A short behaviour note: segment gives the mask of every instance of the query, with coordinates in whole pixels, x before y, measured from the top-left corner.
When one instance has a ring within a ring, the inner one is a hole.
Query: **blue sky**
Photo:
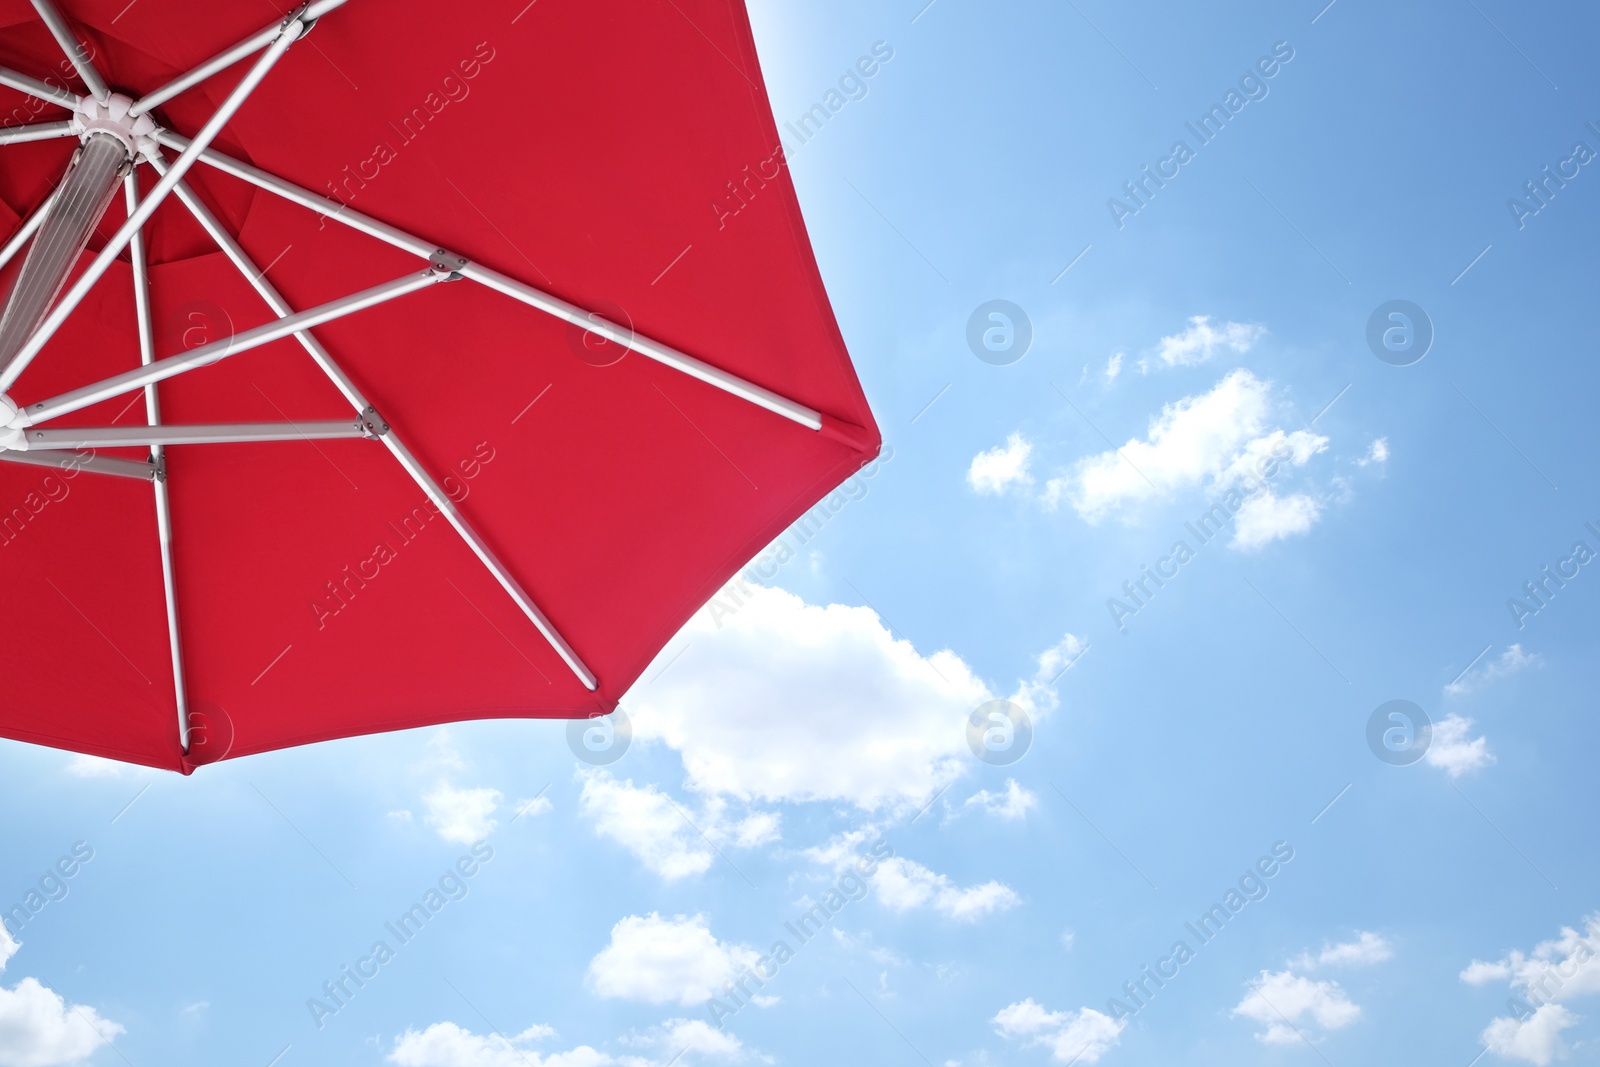
[[[0,945],[0,1065],[250,1063],[485,1067],[743,1063],[1038,1064],[1544,1063],[1600,1059],[1600,889],[1592,766],[1600,544],[1590,307],[1600,179],[1573,146],[1600,150],[1600,98],[1589,48],[1600,18],[1581,5],[1237,3],[1222,11],[1153,4],[753,1],[758,42],[779,123],[805,113],[881,41],[894,55],[790,162],[825,280],[891,450],[794,556],[694,619],[625,702],[635,736],[615,763],[576,760],[562,723],[480,723],[337,743],[221,764],[182,780],[10,743],[0,744],[0,797],[12,815],[0,857],[0,907],[53,897]],[[1394,299],[1420,307],[1435,335],[1423,359],[1396,367],[1368,347],[1368,319]],[[1007,366],[979,359],[966,340],[975,308],[1010,300],[1031,323],[1031,347]],[[993,699],[1029,716],[1032,746],[1009,765],[974,758],[966,720]],[[1373,750],[1368,720],[1391,700],[1411,701],[1432,724],[1426,745]],[[388,928],[433,889],[438,909],[407,941]],[[1170,175],[1141,205],[1123,191],[1148,166]],[[1229,120],[1207,144],[1187,129],[1216,104]],[[1548,167],[1569,175],[1538,204],[1523,189]],[[785,927],[820,903],[827,924],[805,941]],[[1219,529],[1204,541],[1187,527],[1220,500]],[[1216,904],[1227,920],[1205,940],[1190,928]],[[728,994],[746,966],[770,977]]]

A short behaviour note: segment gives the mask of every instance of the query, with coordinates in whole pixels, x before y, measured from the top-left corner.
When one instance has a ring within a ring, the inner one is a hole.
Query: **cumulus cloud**
[[[1386,464],[1390,454],[1389,445],[1386,438],[1378,438],[1373,441],[1368,450],[1361,458],[1356,461],[1359,466],[1366,467],[1375,465],[1380,467]]]
[[[1303,494],[1280,497],[1268,490],[1246,500],[1235,515],[1235,530],[1229,546],[1247,551],[1258,549],[1272,542],[1309,531],[1322,515],[1320,505],[1310,496]]]
[[[1354,941],[1331,944],[1325,943],[1320,953],[1314,956],[1308,951],[1291,962],[1291,967],[1308,970],[1321,966],[1367,966],[1386,961],[1393,957],[1393,948],[1382,936],[1369,931],[1361,931]]]
[[[597,833],[623,846],[648,868],[668,881],[702,873],[712,865],[714,844],[748,849],[778,839],[780,818],[776,813],[754,812],[739,820],[729,819],[727,802],[719,797],[707,797],[694,815],[655,786],[635,786],[631,779],[619,781],[604,769],[581,771],[580,812],[594,823]]]
[[[501,799],[501,792],[488,788],[459,788],[441,781],[433,791],[422,797],[427,810],[425,821],[443,840],[464,844],[470,844],[486,839],[498,824],[493,815]]]
[[[666,919],[654,912],[644,916],[626,916],[612,928],[609,944],[591,960],[587,974],[588,985],[600,996],[656,1004],[674,1003],[689,1007],[706,1003],[738,972],[754,965],[760,954],[747,946],[721,942],[711,933],[704,915]]]
[[[998,446],[978,454],[971,461],[967,474],[968,485],[978,493],[999,495],[1014,487],[1022,487],[1032,483],[1028,470],[1032,447],[1020,433],[1011,433],[1004,446]]]
[[[1453,713],[1432,725],[1431,740],[1424,757],[1429,765],[1442,769],[1453,778],[1496,762],[1495,757],[1488,747],[1486,737],[1470,737],[1474,721]]]
[[[1050,1049],[1053,1059],[1062,1064],[1094,1064],[1120,1043],[1120,1035],[1126,1023],[1088,1007],[1073,1011],[1051,1012],[1030,998],[1007,1006],[999,1011],[992,1021],[997,1033],[1006,1038],[1019,1039],[1029,1046],[1043,1046]]]
[[[1255,1035],[1264,1044],[1290,1044],[1300,1041],[1307,1027],[1313,1024],[1327,1031],[1339,1029],[1354,1022],[1360,1016],[1360,1007],[1349,1000],[1337,982],[1313,980],[1287,970],[1280,972],[1261,971],[1260,978],[1246,985],[1249,991],[1231,1013],[1265,1025],[1265,1029]]]
[[[1483,1032],[1481,1038],[1488,1050],[1506,1058],[1518,1059],[1543,1067],[1568,1051],[1560,1032],[1577,1024],[1580,1018],[1560,1003],[1549,1003],[1537,1009],[1524,1022],[1512,1017],[1496,1017]]]
[[[1535,654],[1526,652],[1519,642],[1506,648],[1499,657],[1488,659],[1481,667],[1474,665],[1444,688],[1445,695],[1462,696],[1491,683],[1518,673],[1527,668],[1542,664],[1542,658]]]
[[[616,842],[633,854],[649,869],[669,881],[702,873],[711,866],[714,856],[712,849],[659,790],[635,786],[631,780],[619,781],[603,769],[583,774],[579,810],[593,822],[599,834]]]
[[[1304,494],[1280,500],[1260,479],[1261,463],[1277,459],[1277,468],[1302,467],[1328,446],[1328,438],[1306,431],[1287,432],[1268,426],[1273,406],[1270,385],[1241,368],[1226,375],[1211,391],[1165,405],[1159,415],[1151,419],[1146,438],[1133,438],[1119,448],[1080,459],[1070,471],[1047,482],[1042,499],[1047,508],[1066,500],[1086,522],[1097,523],[1112,515],[1128,516],[1142,504],[1169,499],[1205,484],[1216,493],[1233,493],[1244,499],[1232,547],[1256,548],[1278,538],[1304,532],[1320,518],[1320,505]]]
[[[80,1062],[124,1032],[124,1027],[103,1017],[87,1006],[70,1004],[61,996],[30,977],[22,979],[14,988],[0,987],[0,1067],[59,1067]]]
[[[924,656],[907,641],[894,637],[871,608],[840,605],[814,606],[779,588],[754,587],[738,611],[716,623],[700,612],[658,657],[658,664],[673,664],[628,695],[637,742],[662,742],[681,754],[690,790],[746,802],[841,801],[866,811],[917,809],[966,771],[971,759],[962,724],[974,708],[995,696],[958,655],[948,650]]]
[[[1600,953],[1600,912],[1586,917],[1582,930],[1564,926],[1555,938],[1540,942],[1530,951],[1513,950],[1497,961],[1472,960],[1459,977],[1471,986],[1505,981],[1516,995],[1509,1005],[1515,1014],[1493,1018],[1480,1036],[1488,1049],[1504,1057],[1521,1060],[1543,1067],[1568,1051],[1561,1032],[1575,1025],[1581,1019],[1563,1003],[1578,997],[1600,993],[1600,967],[1594,960]]]
[[[1164,337],[1160,341],[1157,356],[1167,367],[1195,365],[1209,361],[1218,350],[1227,349],[1239,354],[1247,353],[1266,332],[1265,327],[1257,324],[1227,322],[1215,327],[1211,325],[1209,316],[1192,316],[1188,328],[1176,334]]]
[[[0,924],[0,972],[4,971],[6,963],[19,950],[21,946],[13,937],[8,929]]]
[[[553,1036],[554,1032],[550,1027],[537,1025],[510,1039],[497,1035],[478,1035],[451,1022],[440,1022],[419,1031],[408,1029],[396,1039],[387,1059],[400,1067],[607,1067],[619,1061],[586,1045],[566,1052],[543,1054],[527,1046]]]
[[[1038,799],[1036,794],[1017,783],[1015,779],[1007,779],[1004,792],[993,793],[987,790],[981,790],[964,801],[965,808],[974,808],[1008,821],[1020,820],[1026,816],[1027,812],[1037,805]]]
[[[973,922],[993,912],[1006,910],[1020,903],[1020,897],[1010,887],[993,880],[983,884],[966,888],[957,887],[948,876],[936,873],[916,862],[896,856],[882,862],[872,878],[879,902],[892,910],[903,912],[927,907],[955,921]]]

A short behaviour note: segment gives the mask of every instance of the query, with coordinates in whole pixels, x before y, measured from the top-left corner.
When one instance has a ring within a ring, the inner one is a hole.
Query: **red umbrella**
[[[0,0],[0,221],[7,297],[0,330],[0,561],[8,602],[0,736],[187,772],[199,763],[320,740],[480,717],[584,717],[609,712],[673,633],[743,564],[878,450],[880,439],[817,273],[740,0],[610,0],[576,4],[494,0],[451,8],[420,0],[319,0],[261,24],[266,6],[127,0]]]

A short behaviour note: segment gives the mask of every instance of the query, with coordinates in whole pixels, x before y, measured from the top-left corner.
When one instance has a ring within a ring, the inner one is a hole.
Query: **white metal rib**
[[[50,0],[32,0],[33,6],[95,99],[102,102],[108,100],[110,93],[109,87],[85,54],[84,50],[66,21]]]
[[[0,251],[0,269],[4,268],[24,246],[46,219],[57,198],[60,196],[62,187],[58,185],[46,200],[23,224]]]
[[[224,51],[135,102],[129,112],[130,117],[136,118],[260,50],[272,41],[283,25],[281,21],[265,28],[231,48]],[[308,24],[347,2],[347,0],[321,0],[313,4],[299,17]]]
[[[132,214],[86,270],[60,299],[26,344],[0,373],[0,392],[8,391],[31,361],[45,345],[144,224],[199,155],[248,97],[303,30],[304,24],[297,19],[289,22],[279,36],[230,94],[197,135],[190,150],[180,154],[165,177],[142,199],[136,212]]]
[[[470,260],[458,270],[465,277],[595,334],[814,430],[820,430],[823,418],[817,411],[651,339],[610,324],[575,305]],[[364,233],[423,258],[431,257],[441,246],[381,222],[337,202],[209,148],[199,155],[206,164]],[[163,145],[182,151],[189,146],[188,139],[164,129],[156,135]]]
[[[450,275],[430,269],[413,273],[307,310],[285,319],[280,319],[178,355],[156,360],[150,364],[29,405],[19,413],[26,425],[37,425],[59,416],[213,363],[286,337],[299,330],[341,318],[447,280]]]
[[[76,109],[82,99],[79,95],[65,88],[54,86],[6,67],[0,65],[0,83],[40,100],[60,105],[69,109]]]
[[[153,478],[170,654],[181,748],[186,755],[190,747],[190,724],[183,650],[179,621],[169,492],[164,473],[164,449],[158,444],[151,449],[151,459],[163,476]],[[132,236],[129,246],[141,364],[149,367],[155,360],[153,321],[149,295],[148,266],[143,234],[141,229]],[[148,426],[153,427],[160,425],[160,407],[156,384],[152,383],[144,388]],[[124,180],[125,201],[130,218],[139,205],[137,173],[130,172]]]
[[[594,691],[598,684],[596,677],[504,564],[460,512],[453,501],[401,439],[393,426],[380,439],[507,593],[588,690]],[[176,194],[275,314],[285,318],[294,314],[291,306],[273,286],[232,235],[186,183],[178,183]],[[300,344],[358,412],[366,412],[371,406],[366,397],[308,329],[294,333]],[[159,171],[164,162],[151,160]]]
[[[76,135],[70,121],[59,121],[11,127],[0,129],[0,145],[15,144],[61,138]]]

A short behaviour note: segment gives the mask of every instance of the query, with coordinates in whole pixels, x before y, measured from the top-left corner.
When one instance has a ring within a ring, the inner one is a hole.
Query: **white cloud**
[[[1048,1046],[1056,1062],[1094,1064],[1120,1041],[1120,1033],[1127,1024],[1086,1006],[1076,1011],[1050,1012],[1030,998],[1002,1008],[992,1020],[996,1030],[1003,1037],[1021,1039],[1029,1046]]]
[[[65,767],[66,773],[76,778],[85,779],[108,778],[113,779],[149,775],[154,773],[151,769],[91,755],[78,753],[71,756]]]
[[[1360,1016],[1360,1008],[1350,1001],[1338,983],[1330,981],[1315,981],[1287,970],[1280,972],[1263,971],[1257,980],[1246,985],[1249,991],[1231,1013],[1265,1025],[1266,1029],[1255,1036],[1266,1044],[1286,1044],[1300,1041],[1300,1031],[1313,1022],[1325,1030],[1339,1029],[1355,1021]]]
[[[477,1035],[451,1022],[441,1022],[429,1026],[421,1032],[409,1029],[397,1038],[387,1059],[400,1067],[606,1067],[619,1061],[588,1046],[580,1046],[567,1052],[543,1054],[527,1047],[530,1043],[554,1036],[554,1031],[546,1026],[535,1026],[510,1039],[495,1035]]]
[[[1280,498],[1268,489],[1246,499],[1235,515],[1235,530],[1229,546],[1246,551],[1258,549],[1272,542],[1309,531],[1322,515],[1320,505],[1308,495],[1298,494]]]
[[[1264,325],[1225,322],[1218,327],[1210,326],[1210,316],[1194,316],[1189,319],[1190,326],[1180,333],[1162,338],[1158,350],[1158,358],[1167,366],[1191,366],[1209,361],[1218,349],[1226,348],[1240,354],[1247,353],[1266,332]]]
[[[1111,514],[1123,513],[1147,501],[1167,498],[1211,480],[1219,488],[1232,488],[1254,470],[1256,460],[1285,444],[1293,455],[1289,462],[1300,465],[1326,446],[1327,439],[1300,430],[1293,435],[1267,428],[1272,406],[1269,384],[1240,368],[1224,377],[1211,391],[1167,404],[1149,423],[1146,439],[1132,438],[1120,448],[1080,459],[1071,472],[1048,481],[1043,499],[1047,508],[1064,499],[1087,521],[1095,524]]]
[[[0,988],[0,1067],[54,1067],[81,1062],[124,1031],[124,1027],[101,1016],[90,1007],[69,1004],[60,996],[32,978],[24,978],[12,989]]]
[[[1306,970],[1321,966],[1367,966],[1386,961],[1394,956],[1392,946],[1381,936],[1369,931],[1361,931],[1354,941],[1335,944],[1325,944],[1319,954],[1314,957],[1308,952],[1291,961],[1290,966]]]
[[[1600,967],[1593,962],[1600,953],[1600,912],[1586,917],[1582,931],[1571,927],[1563,927],[1556,938],[1540,942],[1528,954],[1515,949],[1496,962],[1474,960],[1459,975],[1468,984],[1480,985],[1493,981],[1506,981],[1524,996],[1537,1003],[1569,999],[1576,996],[1600,993]]]
[[[1432,725],[1431,740],[1423,758],[1428,764],[1446,771],[1452,779],[1495,762],[1495,757],[1488,749],[1486,737],[1468,738],[1473,726],[1473,720],[1456,714],[1451,714]]]
[[[987,790],[981,790],[964,801],[964,807],[976,807],[987,813],[1009,821],[1022,819],[1038,803],[1037,795],[1017,783],[1015,779],[1007,779],[1005,792],[1001,793],[992,793]]]
[[[672,1019],[663,1024],[656,1042],[664,1051],[669,1050],[674,1054],[681,1054],[682,1050],[729,1059],[737,1057],[742,1051],[742,1043],[733,1035],[713,1028],[707,1022],[697,1019]],[[750,998],[762,1007],[761,1000],[776,1003],[777,998],[759,997]]]
[[[1124,353],[1118,352],[1112,355],[1108,361],[1103,373],[1103,381],[1108,385],[1114,382],[1120,375],[1124,360]]]
[[[626,916],[612,928],[609,944],[591,960],[586,977],[591,988],[601,996],[656,1004],[675,1003],[685,1006],[704,1004],[741,970],[753,966],[760,955],[748,946],[719,942],[711,932],[703,915],[665,919],[653,911],[647,916]]]
[[[948,876],[936,873],[913,861],[896,856],[882,862],[872,879],[879,901],[892,910],[901,912],[928,907],[949,918],[959,921],[972,922],[992,912],[1006,910],[1020,903],[1020,897],[1010,887],[995,881],[963,889],[955,886]]]
[[[1005,446],[999,446],[980,453],[972,459],[967,474],[968,485],[976,492],[999,495],[1014,487],[1026,486],[1033,481],[1027,470],[1033,446],[1019,433],[1011,433]]]
[[[19,950],[21,946],[13,937],[8,929],[0,924],[0,972],[4,971],[6,963]]]
[[[1581,996],[1600,994],[1600,967],[1594,963],[1600,952],[1600,913],[1586,917],[1582,930],[1564,926],[1557,937],[1538,943],[1529,953],[1514,950],[1498,961],[1473,960],[1460,974],[1462,981],[1476,986],[1503,980],[1521,997],[1526,1008],[1522,1018],[1507,1016],[1493,1018],[1480,1036],[1489,1050],[1507,1058],[1518,1059],[1543,1067],[1568,1051],[1560,1034],[1581,1019],[1562,1003]]]
[[[636,856],[647,868],[669,881],[705,872],[711,865],[715,856],[711,848],[659,790],[636,787],[631,780],[619,781],[603,769],[582,774],[581,812],[595,823],[597,832],[621,845]]]
[[[656,672],[627,696],[638,742],[661,741],[681,753],[690,790],[748,801],[836,801],[867,810],[917,809],[963,773],[971,760],[963,725],[973,709],[994,696],[958,655],[947,650],[923,657],[908,641],[895,638],[870,607],[814,606],[781,589],[754,586],[738,612],[717,622],[699,612],[658,656]],[[1017,699],[1032,704],[1031,694],[1019,693]]]
[[[427,810],[425,820],[444,840],[463,844],[472,844],[487,838],[497,825],[493,815],[501,799],[500,791],[488,788],[457,788],[441,781],[433,791],[422,798]]]
[[[1525,652],[1519,642],[1506,648],[1499,657],[1490,659],[1480,667],[1466,671],[1459,677],[1445,686],[1444,693],[1450,696],[1461,696],[1490,683],[1515,674],[1529,667],[1541,665],[1542,659],[1536,654]]]
[[[1356,461],[1359,466],[1365,467],[1375,465],[1382,466],[1386,464],[1390,454],[1389,446],[1386,438],[1378,438],[1373,441],[1365,455]]]
[[[1560,1003],[1542,1005],[1523,1022],[1513,1017],[1496,1017],[1483,1032],[1481,1038],[1488,1050],[1507,1058],[1518,1059],[1543,1067],[1567,1051],[1560,1032],[1575,1025],[1580,1019]]]

